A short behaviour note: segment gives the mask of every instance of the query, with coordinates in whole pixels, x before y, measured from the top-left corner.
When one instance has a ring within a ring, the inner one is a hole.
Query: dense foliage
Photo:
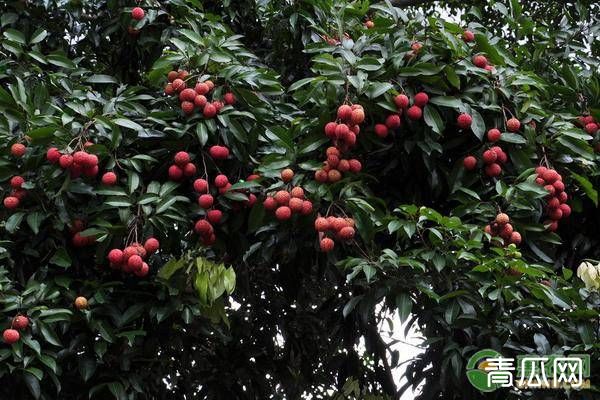
[[[592,355],[592,386],[599,381],[600,301],[595,269],[574,273],[584,259],[592,266],[600,260],[599,161],[600,81],[598,3],[483,1],[465,9],[461,2],[371,1],[144,1],[139,4],[99,1],[20,1],[0,3],[0,175],[3,206],[0,210],[0,329],[6,333],[0,351],[0,398],[236,399],[277,398],[394,399],[413,384],[420,399],[533,398],[542,394],[528,391],[482,395],[469,385],[464,372],[467,358],[481,348],[494,348],[506,355],[584,352]],[[425,339],[423,352],[408,364],[406,387],[394,378],[400,356],[383,337],[381,325],[395,312],[408,328],[416,325]],[[598,394],[597,385],[581,393],[553,392],[553,398],[589,398]]]

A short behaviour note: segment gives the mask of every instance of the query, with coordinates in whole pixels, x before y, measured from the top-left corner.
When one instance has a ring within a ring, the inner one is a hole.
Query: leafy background
[[[382,338],[381,325],[390,311],[421,330],[427,349],[407,366],[408,385],[425,384],[418,398],[544,398],[539,392],[501,392],[483,397],[466,382],[464,363],[478,349],[492,347],[506,355],[584,352],[592,354],[592,383],[598,382],[599,294],[587,291],[572,273],[582,259],[599,259],[598,140],[574,125],[577,116],[589,112],[600,120],[598,61],[598,5],[591,1],[574,3],[509,1],[439,2],[404,0],[392,2],[279,1],[142,1],[147,17],[134,23],[129,15],[133,4],[116,1],[25,1],[1,3],[0,174],[3,192],[9,192],[8,180],[17,173],[26,179],[27,198],[16,211],[1,209],[0,272],[1,329],[18,313],[27,314],[33,323],[18,343],[0,348],[0,392],[3,398],[241,398],[396,398],[406,389],[393,379],[400,357]],[[218,197],[226,221],[218,227],[216,245],[204,248],[191,230],[200,214],[190,184],[169,182],[166,172],[175,151],[188,150],[202,173],[226,173],[233,182],[259,172],[259,183],[241,185],[260,197],[283,186],[278,173],[288,165],[296,171],[293,185],[302,185],[315,204],[315,215],[280,223],[259,205],[240,209],[238,195]],[[362,162],[364,171],[331,185],[317,184],[313,177],[328,144],[322,130],[344,99],[364,105],[367,119],[352,155]],[[231,89],[239,101],[212,120],[183,116],[177,101],[162,94],[168,70],[185,67],[195,79],[209,77],[217,83],[216,97]],[[72,179],[44,159],[48,146],[66,147],[74,140],[95,142],[89,150],[100,157],[101,171],[115,169],[121,179],[116,187],[103,187],[96,179]],[[134,220],[140,237],[157,236],[162,249],[150,259],[151,274],[145,279],[124,276],[107,268],[107,250],[123,245]],[[533,167],[545,162],[561,172],[574,212],[554,234],[542,226],[543,194],[532,182]],[[462,157],[485,150],[484,132],[493,127],[504,128],[507,111],[519,117],[524,127],[516,134],[504,133],[502,144],[510,160],[499,180],[462,170]],[[431,96],[422,121],[407,122],[386,141],[373,135],[373,126],[395,110],[391,97],[402,90],[410,95],[422,90]],[[317,212],[351,215],[357,222],[357,239],[323,255],[312,223]],[[482,229],[500,210],[508,213],[525,240],[518,250],[489,241]],[[75,218],[86,221],[85,235],[97,237],[94,246],[73,247],[69,228]],[[208,156],[207,147],[218,143],[230,146],[233,157],[217,164]],[[471,65],[471,56],[484,52],[497,70],[491,75]],[[474,118],[472,130],[459,131],[454,123],[459,112],[469,112]],[[16,160],[8,150],[17,140],[29,143],[26,156]],[[589,398],[599,391],[596,386],[585,393],[553,393],[553,398]],[[77,295],[89,298],[90,308],[81,312],[71,305]],[[459,38],[466,26],[476,34],[472,45]],[[423,43],[421,52],[411,57],[412,42]],[[342,38],[341,44],[329,45],[323,37]],[[374,21],[375,29],[364,28],[366,18]]]

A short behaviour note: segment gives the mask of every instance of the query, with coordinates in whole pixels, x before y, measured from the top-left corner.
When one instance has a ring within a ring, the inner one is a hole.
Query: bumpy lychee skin
[[[521,235],[520,233],[515,231],[516,232],[513,232],[509,241],[513,244],[518,245],[521,243],[522,239]]]
[[[352,110],[351,106],[345,104],[340,106],[339,105],[337,112],[337,117],[341,120],[345,121],[349,121],[352,117]]]
[[[397,108],[399,109],[403,109],[409,106],[409,97],[404,94],[400,94],[394,97],[394,102]]]
[[[303,204],[303,200],[295,197],[292,197],[289,202],[289,206],[291,210],[295,213],[297,213],[301,212]]]
[[[10,182],[10,186],[14,189],[20,189],[23,184],[25,181],[23,177],[19,176],[15,176],[11,178]]]
[[[186,88],[181,91],[179,95],[179,99],[181,102],[185,101],[190,102],[194,102],[195,98],[197,94],[194,89],[188,88]]]
[[[102,177],[101,179],[102,183],[103,184],[107,186],[112,186],[116,184],[117,180],[117,175],[113,172],[106,172]]]
[[[463,160],[463,165],[466,170],[471,171],[475,169],[477,165],[477,159],[473,156],[472,155],[465,157]]]
[[[594,123],[595,122],[591,122],[585,125],[585,131],[590,135],[595,135],[599,129],[598,124]]]
[[[497,153],[491,150],[487,150],[483,153],[482,157],[485,164],[490,164],[496,161],[497,157]]]
[[[264,200],[263,205],[264,209],[270,211],[275,210],[275,209],[277,206],[277,201],[272,197],[268,197]]]
[[[393,130],[397,129],[401,126],[401,122],[400,115],[396,114],[391,114],[386,117],[385,124],[386,127]]]
[[[214,210],[209,210],[207,213],[207,220],[213,224],[218,224],[221,220],[223,215],[221,210],[213,209]]]
[[[280,190],[275,194],[274,198],[279,205],[286,205],[290,202],[291,197],[290,193],[284,190]]]
[[[224,103],[228,105],[232,105],[235,104],[236,100],[236,98],[234,94],[230,92],[224,94],[223,99]]]
[[[465,29],[462,36],[464,41],[468,43],[474,41],[475,37],[474,33],[472,31],[466,30]]]
[[[11,147],[11,154],[16,157],[18,158],[22,157],[25,153],[26,151],[26,147],[24,144],[20,143],[14,143]]]
[[[496,177],[501,175],[502,171],[502,169],[500,165],[496,163],[488,164],[485,168],[485,172],[488,177]]]
[[[29,320],[26,316],[20,315],[14,318],[12,323],[12,327],[15,329],[22,330],[26,329],[29,325]]]
[[[18,331],[14,329],[7,329],[3,331],[3,341],[7,344],[11,345],[15,343],[20,340],[20,335]]]
[[[352,111],[351,122],[352,124],[357,125],[362,123],[365,119],[365,114],[363,109],[361,108],[357,108]]]
[[[174,181],[178,181],[182,179],[183,177],[183,170],[179,167],[176,165],[171,165],[168,170],[168,174],[169,178],[170,179]]]
[[[422,110],[419,106],[414,105],[407,110],[407,114],[408,118],[414,121],[419,120],[421,119],[422,115]]]
[[[48,149],[46,154],[46,158],[50,163],[54,164],[58,163],[59,159],[60,159],[61,155],[60,151],[55,147],[52,147]]]
[[[384,138],[388,136],[389,132],[388,127],[384,124],[376,124],[374,128],[374,131],[377,136],[381,138]]]
[[[122,250],[118,249],[112,249],[108,254],[107,258],[108,258],[109,262],[115,265],[119,265],[123,263],[124,259],[124,254]]]
[[[194,111],[194,102],[184,101],[181,103],[181,108],[184,114],[189,115],[191,115]]]
[[[304,199],[304,191],[302,187],[297,186],[293,188],[290,193],[292,197],[302,199]]]
[[[214,104],[210,103],[211,104],[206,104],[202,112],[204,117],[208,119],[212,118],[217,114],[217,110]]]
[[[140,7],[136,7],[132,9],[131,14],[132,19],[138,21],[143,19],[145,15],[145,11]]]
[[[289,207],[285,206],[281,206],[276,209],[275,214],[276,218],[281,221],[287,220],[291,218],[292,212],[292,211]]]
[[[542,178],[547,182],[545,183],[551,184],[558,180],[559,179],[559,175],[555,170],[551,169],[548,170],[547,170],[543,173]]]
[[[457,124],[460,129],[466,129],[470,127],[472,123],[472,118],[469,114],[465,113],[461,113],[457,118]]]
[[[202,194],[198,199],[198,203],[202,208],[207,209],[213,206],[214,202],[214,199],[212,195],[208,194]]]
[[[292,169],[288,168],[282,170],[280,176],[281,174],[282,181],[286,183],[290,182],[293,178],[294,177],[294,173]]]
[[[185,89],[186,88],[186,84],[185,81],[179,78],[177,78],[172,82],[172,86],[175,91],[175,92],[179,92]]]
[[[488,65],[488,61],[486,57],[482,55],[477,55],[473,57],[472,61],[474,65],[480,68],[484,68]]]
[[[324,232],[330,229],[330,225],[329,221],[325,218],[321,217],[319,217],[315,220],[314,224],[316,232]]]
[[[335,245],[334,241],[332,239],[328,238],[322,238],[320,242],[320,247],[321,251],[326,253],[332,251]]]
[[[7,196],[3,201],[4,206],[8,209],[14,209],[18,207],[20,203],[20,202],[19,198],[12,196]]]
[[[508,131],[511,132],[517,132],[520,128],[521,124],[519,120],[513,117],[506,121],[506,126]]]
[[[228,158],[229,156],[229,149],[225,146],[216,145],[211,147],[210,146],[209,153],[213,159],[219,160],[223,160]]]
[[[335,138],[336,136],[336,129],[338,124],[335,122],[328,122],[324,127],[324,131],[326,136],[331,139]]]
[[[176,164],[181,167],[183,167],[188,163],[190,162],[190,154],[184,151],[180,151],[175,154],[174,159],[175,164]]]
[[[76,298],[74,303],[75,307],[79,310],[82,310],[88,307],[88,302],[86,298],[82,296],[80,296]]]
[[[355,233],[355,232],[354,228],[347,226],[342,228],[339,231],[339,237],[345,240],[349,240],[353,238]]]
[[[507,224],[510,220],[509,216],[507,214],[503,213],[500,213],[496,215],[495,222],[501,225]]]
[[[499,129],[493,128],[487,132],[487,139],[491,142],[496,142],[500,140],[502,135],[502,134]]]
[[[414,105],[415,105],[421,108],[428,104],[429,98],[427,94],[423,92],[420,92],[414,95]]]
[[[160,246],[159,242],[156,238],[152,237],[148,238],[144,244],[144,249],[146,250],[147,254],[152,254],[158,250]]]

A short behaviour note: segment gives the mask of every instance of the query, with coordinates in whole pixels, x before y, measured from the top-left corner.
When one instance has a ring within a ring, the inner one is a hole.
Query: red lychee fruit
[[[422,109],[416,105],[412,105],[407,111],[407,115],[409,119],[416,121],[416,120],[420,120],[422,116]]]
[[[222,215],[222,214],[221,210],[213,209],[214,210],[209,210],[207,213],[207,220],[213,224],[217,224],[221,221]]]
[[[113,172],[107,172],[105,173],[104,173],[101,179],[102,183],[103,184],[107,186],[111,186],[116,184],[117,180],[117,175]]]
[[[139,277],[143,277],[147,275],[149,272],[149,267],[147,263],[145,262],[143,262],[141,267],[137,270],[134,270],[134,274]]]
[[[496,142],[501,139],[502,134],[498,129],[494,128],[491,128],[487,133],[487,137],[490,142]]]
[[[214,183],[217,188],[221,188],[226,186],[229,182],[228,178],[227,176],[223,174],[220,174],[216,176],[214,180]]]
[[[307,215],[311,214],[313,210],[313,206],[312,202],[308,200],[304,200],[302,205],[301,214],[303,215]]]
[[[12,196],[7,196],[3,201],[4,206],[8,209],[14,209],[18,207],[20,202],[19,198]]]
[[[208,190],[208,183],[205,179],[199,178],[194,181],[193,186],[195,191],[202,194],[202,193],[206,193]]]
[[[345,240],[353,239],[355,232],[354,228],[347,226],[345,226],[339,230],[339,237]]]
[[[3,340],[5,343],[10,345],[15,343],[20,340],[20,335],[18,331],[14,329],[7,329],[3,331]]]
[[[190,154],[184,151],[180,151],[175,154],[174,159],[175,164],[179,166],[179,167],[183,167],[190,162]]]
[[[275,209],[277,206],[277,201],[272,197],[266,197],[263,203],[263,207],[267,210],[271,211]]]
[[[330,225],[329,221],[325,218],[321,217],[319,217],[315,220],[314,227],[315,225],[315,230],[319,232],[324,232],[330,229]]]
[[[316,171],[315,172],[315,179],[317,182],[324,183],[328,181],[328,174],[325,170],[321,169]]]
[[[286,183],[290,182],[293,178],[294,177],[294,173],[292,169],[288,168],[282,170],[280,176],[281,174],[282,181]]]
[[[337,118],[344,121],[349,121],[352,117],[352,108],[348,105],[344,104],[344,105],[339,106],[337,112]]]
[[[399,109],[403,109],[409,106],[409,97],[404,94],[400,94],[394,97],[394,102],[397,108]]]
[[[334,246],[335,245],[333,240],[329,238],[325,237],[326,238],[321,239],[320,244],[320,248],[322,252],[329,252],[333,250]]]
[[[228,92],[224,94],[223,99],[224,103],[228,105],[232,105],[235,104],[236,100],[236,98],[234,94],[230,92]]]
[[[176,78],[172,83],[172,85],[173,89],[177,92],[179,92],[185,89],[186,88],[186,84],[185,81],[179,78]]]
[[[144,248],[147,253],[148,254],[152,254],[158,250],[160,245],[159,241],[156,238],[152,237],[148,238],[144,244]]]
[[[304,191],[302,187],[297,186],[293,188],[290,193],[292,197],[302,199],[304,198]]]
[[[124,259],[124,254],[122,250],[118,249],[113,249],[111,250],[110,250],[107,257],[110,263],[114,265],[119,265],[123,263]]]
[[[296,213],[300,212],[302,209],[303,204],[303,200],[298,198],[292,197],[289,202],[289,206],[292,211]]]
[[[287,205],[289,202],[291,197],[290,193],[284,190],[279,190],[281,191],[276,192],[274,198],[279,205]]]
[[[364,24],[367,29],[373,29],[375,26],[374,22],[371,20],[367,20]]]
[[[423,92],[420,92],[414,95],[414,105],[415,105],[421,108],[428,104],[429,98],[427,94]]]
[[[461,113],[457,118],[457,124],[460,129],[466,129],[470,127],[472,123],[472,118],[469,114],[465,113]]]
[[[591,122],[585,125],[585,130],[588,134],[593,135],[595,135],[598,130],[599,129],[597,124],[593,122]]]
[[[553,169],[549,169],[543,173],[542,177],[547,183],[551,184],[555,182],[559,178],[559,174],[554,170]]]
[[[181,103],[181,108],[184,114],[189,115],[191,115],[194,111],[194,104],[193,102],[185,101]]]
[[[500,165],[496,163],[491,163],[493,164],[486,165],[485,170],[486,175],[489,177],[495,177],[499,176],[502,172],[502,169]]]
[[[520,128],[521,124],[519,120],[513,117],[506,121],[506,126],[508,131],[511,132],[517,132]]]
[[[401,120],[400,115],[396,114],[391,114],[386,117],[385,124],[386,127],[393,130],[398,129],[401,125]]]
[[[181,91],[179,95],[179,100],[182,102],[186,101],[189,102],[194,102],[197,95],[197,94],[194,89],[188,88],[186,88]]]
[[[183,177],[183,170],[179,167],[176,165],[171,165],[168,170],[168,174],[169,178],[170,179],[174,181],[178,181],[182,179]]]
[[[69,154],[63,154],[65,155],[61,155],[59,159],[59,164],[61,168],[65,169],[70,167],[73,163],[73,157]]]
[[[142,257],[138,255],[133,255],[127,259],[127,265],[131,271],[135,271],[140,269],[142,267],[143,261]]]
[[[13,319],[12,326],[14,329],[23,330],[27,328],[29,324],[29,319],[25,316],[22,315],[18,315]]]
[[[213,159],[219,160],[223,160],[228,158],[229,156],[229,150],[226,146],[214,145],[216,146],[211,146],[209,149],[209,153]]]
[[[145,11],[140,7],[134,7],[131,12],[131,16],[134,20],[138,21],[143,19],[145,15]]]
[[[168,82],[173,82],[178,76],[178,72],[173,70],[167,74],[167,75]]]
[[[484,68],[488,65],[488,61],[486,57],[482,55],[477,55],[473,57],[472,61],[474,65],[480,68]]]
[[[387,126],[383,124],[376,124],[374,128],[374,131],[377,136],[381,138],[384,138],[388,136],[389,132],[389,131]]]
[[[175,93],[175,89],[173,87],[172,83],[169,83],[165,85],[164,91],[165,95],[171,96]]]
[[[26,150],[26,146],[24,144],[20,143],[14,143],[11,147],[11,154],[16,157],[21,157],[25,154]]]
[[[11,178],[10,182],[10,186],[15,189],[20,189],[22,185],[25,181],[23,177],[19,176],[15,176]]]
[[[55,147],[52,147],[47,150],[46,157],[49,162],[53,164],[57,163],[60,159],[61,155],[60,151]]]
[[[362,165],[360,161],[356,159],[350,159],[349,161],[348,159],[350,173],[351,172],[353,173],[357,173],[361,171],[362,169]]]
[[[276,209],[275,214],[276,218],[281,221],[288,220],[290,217],[291,219],[292,211],[289,207],[285,206],[281,206]]]
[[[495,218],[495,222],[499,224],[499,225],[503,225],[509,223],[510,219],[510,218],[507,214],[503,213],[498,213]]]
[[[342,176],[339,170],[335,169],[331,169],[331,170],[327,172],[328,177],[328,181],[334,183],[339,181],[340,179],[341,181]]]
[[[496,161],[497,157],[497,153],[491,150],[487,150],[483,153],[482,157],[485,164],[490,164]]]
[[[338,124],[335,122],[329,122],[325,125],[324,130],[325,134],[328,138],[332,139],[336,137],[336,129]]]
[[[351,123],[355,125],[356,125],[360,124],[365,121],[365,117],[364,110],[360,108],[359,108],[352,110]]]
[[[571,213],[571,207],[567,204],[564,203],[559,205],[559,207],[562,212],[562,217],[565,218],[569,217]]]
[[[213,206],[214,202],[214,199],[212,195],[208,194],[204,194],[198,197],[198,204],[199,204],[201,208],[207,209]]]
[[[213,231],[213,227],[209,222],[209,221],[202,219],[203,220],[198,220],[195,224],[194,229],[196,233],[203,235],[208,235],[212,233]]]
[[[475,38],[475,36],[473,32],[468,30],[465,30],[462,35],[464,41],[467,42],[472,42]]]
[[[419,53],[422,48],[422,44],[418,42],[414,42],[411,44],[411,48],[415,53]]]
[[[521,243],[522,239],[522,238],[520,233],[515,231],[516,232],[513,232],[510,239],[510,243],[512,243],[516,245],[518,245]]]
[[[472,155],[465,157],[463,160],[463,165],[466,170],[470,171],[475,169],[477,165],[477,159],[473,156]]]

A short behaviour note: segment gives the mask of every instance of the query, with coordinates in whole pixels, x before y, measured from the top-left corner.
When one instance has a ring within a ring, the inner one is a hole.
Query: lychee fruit
[[[520,128],[521,124],[519,120],[513,117],[506,121],[506,126],[508,131],[511,132],[517,132]]]
[[[113,172],[107,172],[102,176],[101,180],[103,185],[110,186],[115,185],[117,181],[117,175]]]
[[[466,113],[461,113],[457,118],[457,124],[460,129],[466,129],[470,127],[472,123],[472,116]]]
[[[496,142],[501,139],[502,134],[498,129],[494,128],[491,128],[487,133],[487,137],[490,142]]]
[[[293,178],[294,177],[294,173],[292,169],[288,168],[282,170],[280,176],[281,174],[282,181],[286,183],[290,182]]]
[[[477,159],[473,156],[472,155],[465,157],[463,160],[463,165],[465,169],[470,171],[475,169],[477,165]]]
[[[14,143],[11,147],[11,154],[16,157],[21,157],[25,154],[26,150],[26,146],[21,143]]]
[[[275,214],[276,218],[281,221],[286,220],[287,220],[291,217],[292,213],[291,209],[289,207],[285,206],[281,206],[276,209]]]
[[[407,114],[408,118],[415,121],[421,119],[422,115],[422,109],[419,107],[415,105],[413,105],[407,110]]]
[[[322,252],[329,252],[333,250],[334,246],[335,245],[333,240],[329,238],[326,237],[326,238],[321,239],[320,244],[320,248]]]
[[[199,204],[201,208],[207,209],[213,206],[214,202],[214,199],[212,195],[208,194],[204,194],[198,197],[198,204]]]
[[[134,20],[138,21],[143,19],[145,15],[145,11],[140,7],[134,7],[131,12],[131,16]]]
[[[414,105],[419,106],[417,107],[423,108],[428,103],[429,99],[429,98],[427,94],[423,92],[418,92],[420,93],[415,94],[414,99]]]
[[[15,343],[20,340],[20,335],[18,331],[14,329],[7,329],[3,331],[3,340],[5,343],[10,345]]]
[[[397,108],[399,109],[403,109],[409,106],[409,97],[404,94],[400,94],[394,97],[394,102]]]

